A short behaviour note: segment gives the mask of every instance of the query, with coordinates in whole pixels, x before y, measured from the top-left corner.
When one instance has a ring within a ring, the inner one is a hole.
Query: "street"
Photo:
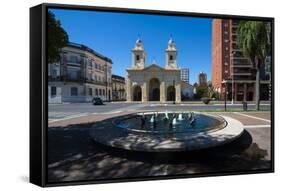
[[[53,105],[55,104],[50,104],[48,109],[49,122],[54,122],[69,119],[91,115],[96,114],[112,114],[124,112],[129,112],[145,110],[163,111],[168,110],[180,110],[203,111],[207,111],[211,110],[218,111],[224,110],[224,103],[220,102],[206,105],[201,102],[185,102],[177,104],[167,103],[137,103],[115,102],[105,103],[105,105],[93,105],[90,103],[73,103],[59,104]],[[242,110],[242,104],[235,104],[227,103],[227,110]],[[261,110],[270,110],[270,104],[266,103],[261,103]],[[255,106],[255,103],[251,103],[247,105],[249,110],[254,110]]]

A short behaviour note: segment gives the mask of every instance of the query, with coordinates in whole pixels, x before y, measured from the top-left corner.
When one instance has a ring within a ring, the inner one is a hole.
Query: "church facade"
[[[130,102],[138,101],[139,102],[156,101],[163,102],[170,101],[181,102],[181,81],[180,76],[181,72],[177,65],[177,50],[174,42],[171,38],[168,42],[168,46],[165,53],[166,55],[166,63],[164,68],[156,64],[154,60],[151,65],[146,66],[146,55],[142,41],[139,39],[137,39],[135,46],[132,50],[132,67],[127,69],[126,87],[127,89],[127,101]]]

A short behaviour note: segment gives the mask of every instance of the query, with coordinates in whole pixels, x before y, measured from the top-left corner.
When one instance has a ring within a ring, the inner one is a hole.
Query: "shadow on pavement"
[[[237,140],[219,147],[197,151],[177,153],[156,153],[158,154],[139,152],[131,152],[119,149],[110,148],[93,142],[89,135],[89,130],[92,124],[82,124],[78,125],[71,125],[65,128],[48,128],[48,176],[49,182],[102,179],[115,178],[143,177],[146,176],[171,175],[196,174],[207,173],[233,172],[258,170],[271,168],[271,160],[266,160],[264,156],[268,155],[267,151],[260,148],[258,144],[253,142],[251,134],[246,130]]]

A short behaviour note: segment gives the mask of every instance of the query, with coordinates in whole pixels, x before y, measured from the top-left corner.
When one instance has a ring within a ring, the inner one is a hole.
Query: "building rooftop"
[[[121,76],[113,74],[112,73],[112,78],[123,80],[125,80],[125,78]]]
[[[112,64],[112,60],[109,58],[103,55],[88,47],[82,44],[75,43],[71,42],[69,42],[67,46],[80,49],[81,50],[83,50],[93,54],[96,56],[109,62]]]

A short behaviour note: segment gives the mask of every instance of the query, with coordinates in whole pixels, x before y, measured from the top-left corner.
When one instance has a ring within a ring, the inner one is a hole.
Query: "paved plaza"
[[[206,106],[195,102],[194,105],[184,104],[181,105],[149,103],[143,104],[111,103],[104,106],[94,106],[90,104],[73,104],[53,105],[49,106],[49,116],[55,112],[63,114],[61,118],[53,119],[49,120],[48,137],[48,178],[50,182],[62,181],[85,180],[150,176],[193,174],[228,172],[250,172],[254,170],[265,170],[271,168],[271,129],[270,122],[271,118],[270,111],[250,112],[212,112],[215,114],[228,116],[238,120],[244,125],[245,130],[241,137],[231,143],[216,148],[200,151],[177,153],[164,153],[152,154],[137,152],[130,152],[109,148],[93,142],[89,134],[89,130],[95,121],[99,121],[111,117],[139,111],[172,110],[196,110],[200,109],[207,110]],[[224,108],[224,105],[218,103],[210,106],[219,109]],[[262,109],[268,109],[269,105],[263,104]],[[243,107],[240,105],[231,105],[235,108]]]

